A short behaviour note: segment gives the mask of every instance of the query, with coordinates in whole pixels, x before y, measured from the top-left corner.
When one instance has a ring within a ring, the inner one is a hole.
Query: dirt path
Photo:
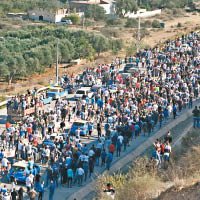
[[[143,42],[147,44],[152,47],[159,43],[161,43],[168,39],[172,38],[177,35],[189,32],[189,31],[193,30],[198,27],[200,27],[200,14],[197,13],[196,15],[189,13],[190,14],[185,14],[183,17],[175,18],[172,20],[165,22],[165,28],[162,30],[154,31],[156,32],[151,31],[150,35],[148,37],[144,38]],[[178,22],[182,24],[182,27],[177,27]]]

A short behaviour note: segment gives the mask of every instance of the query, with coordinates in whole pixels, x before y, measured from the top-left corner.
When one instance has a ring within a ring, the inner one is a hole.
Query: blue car
[[[54,99],[58,99],[66,97],[68,93],[68,91],[63,89],[64,88],[56,87],[51,87],[47,92],[47,96],[50,97],[52,97]]]
[[[52,102],[53,98],[54,97],[48,97],[42,100],[43,105],[50,104]]]
[[[49,146],[51,148],[49,149],[54,149],[55,147],[55,145],[53,141],[49,139],[47,141],[46,139],[43,143],[43,145],[44,147]]]
[[[81,136],[86,136],[89,132],[89,125],[88,127],[89,123],[90,122],[84,121],[75,121],[77,122],[73,122],[70,133],[71,135],[75,135],[75,131],[80,128],[81,132],[80,133]]]
[[[57,137],[58,140],[62,139],[64,147],[66,145],[66,141],[64,139],[64,135],[60,134],[62,135],[58,135],[54,133],[55,134],[50,135],[50,139],[45,140],[43,143],[43,147],[48,146],[53,150],[55,147],[55,146],[54,142]],[[60,143],[58,147],[59,149],[60,147]]]
[[[23,161],[19,161],[15,163],[14,163],[12,167],[8,173],[7,177],[10,183],[10,179],[12,175],[16,180],[18,182],[26,183],[26,179],[30,173],[31,172],[35,175],[37,175],[40,170],[40,168],[37,164],[30,162]]]

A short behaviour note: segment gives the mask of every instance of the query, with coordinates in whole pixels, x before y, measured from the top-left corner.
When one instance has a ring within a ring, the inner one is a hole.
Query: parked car
[[[124,68],[124,70],[123,68],[124,73],[128,73],[131,68],[137,68],[136,65],[136,63],[127,63]]]
[[[63,24],[64,26],[64,24],[68,25],[72,25],[72,21],[70,20],[61,20],[61,22],[56,22],[59,24]]]
[[[53,98],[54,97],[47,97],[43,99],[40,101],[44,104],[42,105],[50,104],[52,102]]]
[[[40,166],[36,164],[31,162],[27,162],[23,160],[24,161],[19,161],[13,164],[11,169],[9,171],[7,177],[10,182],[10,180],[11,176],[15,176],[14,177],[18,183],[19,182],[25,183],[27,177],[30,173],[31,172],[35,174],[36,173],[37,174],[40,170]],[[35,173],[34,172],[35,170]]]
[[[65,88],[66,91],[67,89],[68,93],[69,94],[74,94],[78,89],[78,87],[74,87],[71,85],[67,85]]]
[[[71,135],[75,135],[75,131],[79,128],[81,129],[80,135],[82,136],[86,136],[89,132],[89,125],[88,127],[89,123],[90,122],[81,120],[79,121],[73,122],[70,133]]]
[[[131,63],[127,64],[126,63],[126,67],[125,65],[123,72],[124,70],[124,73],[136,73],[137,72],[138,74],[139,70],[139,68],[135,65],[137,64]]]
[[[84,97],[84,96],[88,96],[90,99],[93,95],[93,93],[90,89],[92,88],[88,87],[83,87],[79,89],[78,89],[75,95],[74,96],[75,99],[80,99]]]
[[[58,99],[66,97],[68,93],[67,90],[62,89],[64,88],[56,87],[51,87],[47,92],[47,96],[50,97],[52,97],[54,99]]]
[[[49,148],[53,150],[55,147],[54,141],[49,139],[47,139],[43,141],[42,146],[44,147],[48,146]]]

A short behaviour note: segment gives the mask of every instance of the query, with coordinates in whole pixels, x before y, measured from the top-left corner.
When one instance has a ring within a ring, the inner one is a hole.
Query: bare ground
[[[195,184],[185,188],[179,187],[172,187],[167,190],[160,195],[156,200],[199,200],[200,198],[200,182],[195,183]]]

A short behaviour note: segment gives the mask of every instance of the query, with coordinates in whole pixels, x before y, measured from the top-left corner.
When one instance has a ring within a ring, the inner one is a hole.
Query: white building
[[[32,10],[28,11],[28,15],[30,19],[34,20],[45,21],[54,23],[61,22],[61,19],[65,17],[66,15],[67,17],[67,14],[68,10],[66,9],[60,9],[54,12],[50,12],[46,10],[42,9],[38,9],[40,10]]]
[[[115,1],[113,0],[96,0],[80,1],[75,0],[70,2],[70,7],[73,11],[75,9],[76,11],[81,12],[85,12],[85,10],[87,10],[90,5],[96,5],[104,8],[104,9],[107,15],[108,14],[114,14],[115,6]]]
[[[150,11],[146,11],[146,9],[141,9],[139,10],[135,13],[130,13],[129,11],[126,15],[125,13],[125,17],[132,18],[138,18],[140,16],[141,18],[150,17],[157,15],[161,15],[161,9],[157,10]]]

